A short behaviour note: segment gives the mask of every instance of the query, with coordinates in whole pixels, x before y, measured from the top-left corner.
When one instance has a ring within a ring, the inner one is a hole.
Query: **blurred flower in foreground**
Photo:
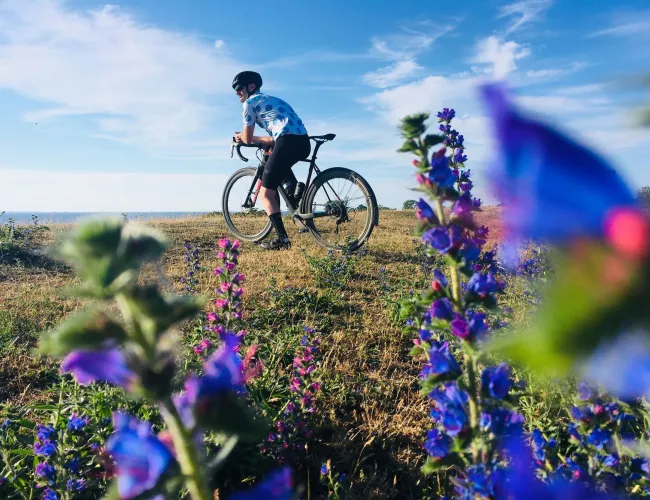
[[[513,247],[531,239],[556,246],[555,263],[556,278],[550,285],[530,331],[507,336],[495,342],[494,347],[508,357],[546,374],[565,375],[573,370],[592,382],[596,378],[616,394],[643,393],[650,385],[638,383],[650,377],[650,342],[626,339],[626,347],[613,349],[611,344],[625,341],[617,338],[622,332],[635,331],[649,332],[650,316],[647,306],[650,295],[650,224],[632,192],[613,168],[595,153],[547,125],[522,113],[511,103],[506,91],[499,83],[482,86],[482,95],[493,123],[498,146],[497,162],[492,173],[493,186],[503,203],[503,222],[508,246]],[[623,351],[634,351],[634,365]],[[627,375],[631,370],[637,370],[636,381]],[[639,374],[638,370],[645,370],[649,375]]]

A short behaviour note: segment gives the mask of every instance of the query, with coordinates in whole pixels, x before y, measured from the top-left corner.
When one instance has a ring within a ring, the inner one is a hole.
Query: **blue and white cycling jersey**
[[[265,130],[275,141],[279,137],[287,134],[302,135],[307,135],[307,131],[300,117],[296,115],[295,111],[286,102],[279,98],[260,93],[257,93],[247,99],[243,104],[243,122],[245,126],[250,126],[256,124]]]

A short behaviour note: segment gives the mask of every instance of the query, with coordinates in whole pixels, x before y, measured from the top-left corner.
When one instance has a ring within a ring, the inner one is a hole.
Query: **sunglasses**
[[[235,88],[235,92],[238,93],[244,90],[244,87],[242,86],[238,86],[236,87]]]

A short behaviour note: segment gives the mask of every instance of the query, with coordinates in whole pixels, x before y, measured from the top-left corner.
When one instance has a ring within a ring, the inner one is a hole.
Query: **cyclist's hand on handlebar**
[[[242,132],[235,132],[234,138],[235,142],[242,142]]]

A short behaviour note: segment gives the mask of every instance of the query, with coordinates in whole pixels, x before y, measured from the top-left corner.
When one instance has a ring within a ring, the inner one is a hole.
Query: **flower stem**
[[[161,402],[161,412],[173,441],[174,446],[179,464],[192,500],[210,500],[212,499],[206,479],[202,473],[198,452],[191,434],[185,427],[182,422],[181,417],[171,399],[167,398]]]
[[[476,362],[475,357],[468,353],[464,353],[464,359],[466,370],[468,386],[469,400],[468,404],[469,408],[469,414],[470,426],[474,435],[478,427],[478,408],[479,404],[478,399],[478,395],[476,379]],[[472,455],[473,463],[478,463],[479,455],[478,450],[473,441],[470,448]]]

